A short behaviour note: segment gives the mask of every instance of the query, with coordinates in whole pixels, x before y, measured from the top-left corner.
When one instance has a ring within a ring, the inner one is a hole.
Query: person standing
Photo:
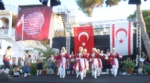
[[[115,47],[114,49],[113,47],[112,52],[109,57],[111,66],[112,66],[112,73],[116,78],[116,76],[118,72],[119,65],[119,61],[117,61],[123,57],[117,53]]]
[[[42,74],[43,66],[43,61],[42,54],[40,52],[37,59],[37,75],[41,75]]]
[[[86,69],[86,61],[85,60],[86,56],[84,55],[83,54],[83,47],[79,47],[79,53],[74,56],[75,59],[76,57],[76,62],[74,66],[75,67],[73,67],[76,72],[77,76],[76,76],[77,78],[80,74],[81,77],[81,80],[83,80],[85,71]]]
[[[12,53],[12,47],[10,46],[8,46],[6,51],[3,57],[3,61],[5,69],[5,73],[9,74],[10,66],[10,62],[12,55],[11,57]]]
[[[21,57],[19,57],[18,60],[18,68],[20,72],[21,75],[23,75],[23,70],[22,69],[24,65],[24,63]]]
[[[84,48],[83,51],[83,57],[84,55],[83,59],[84,57],[86,67],[84,71],[84,77],[86,77],[86,74],[89,69],[89,59],[88,61],[89,57],[88,59],[89,53],[87,53],[87,49]]]
[[[68,68],[68,64],[67,63],[69,62],[67,62],[69,58],[69,56],[65,49],[65,47],[62,47],[61,52],[62,53],[59,53],[56,57],[55,55],[54,59],[58,60],[58,72],[60,76],[60,78],[65,78],[66,74],[66,68]]]
[[[110,50],[108,48],[105,56],[106,66],[106,74],[108,75],[110,71],[110,67],[111,68],[109,56],[110,56]]]
[[[24,66],[25,64],[26,59],[27,60],[29,55],[29,51],[27,50],[26,49],[24,56],[22,58],[24,62]]]
[[[95,79],[97,79],[97,76],[100,76],[100,74],[102,67],[101,55],[97,53],[97,49],[95,48],[93,48],[92,51],[93,52],[91,56],[91,64],[92,76],[94,76]]]
[[[30,76],[31,63],[31,55],[28,55],[28,57],[25,62],[24,71],[24,77]]]
[[[75,57],[74,56],[73,50],[70,56],[70,60],[69,67],[69,74],[74,74],[74,70],[73,67],[75,59],[71,57]]]
[[[55,74],[54,73],[55,64],[54,55],[50,55],[49,59],[46,61],[50,62],[50,68],[51,74]]]

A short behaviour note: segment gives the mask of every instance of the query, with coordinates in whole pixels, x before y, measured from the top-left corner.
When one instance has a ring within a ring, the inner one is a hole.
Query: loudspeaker
[[[132,4],[141,4],[141,0],[129,0],[129,2],[127,3]]]
[[[47,6],[48,0],[39,0],[43,5]]]
[[[0,82],[4,81],[8,81],[10,78],[10,76],[3,72],[1,73],[0,74]]]
[[[4,4],[2,0],[0,0],[0,10],[5,10],[5,8]]]

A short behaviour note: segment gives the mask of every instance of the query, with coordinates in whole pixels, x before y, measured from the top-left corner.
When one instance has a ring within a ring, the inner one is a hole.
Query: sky
[[[61,1],[61,5],[67,7],[69,9],[74,9],[75,11],[75,15],[77,16],[77,20],[80,22],[96,21],[109,20],[120,19],[124,19],[131,14],[133,14],[136,9],[136,6],[134,5],[130,5],[128,4],[128,0],[125,1],[123,0],[117,5],[112,7],[106,7],[106,6],[95,8],[93,12],[92,17],[87,17],[83,12],[79,10],[79,8],[76,3],[75,0],[59,0]],[[3,0],[4,4],[8,4],[13,6],[24,5],[38,4],[42,4],[38,1],[40,0]],[[145,3],[144,0],[142,0],[142,2],[141,9],[143,10],[150,9],[150,0],[147,0]]]

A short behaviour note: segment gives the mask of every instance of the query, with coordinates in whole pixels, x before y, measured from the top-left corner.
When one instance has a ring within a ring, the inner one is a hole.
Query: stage
[[[26,78],[22,77],[12,77],[9,81],[5,81],[1,82],[0,83],[150,83],[150,76],[148,75],[128,75],[124,76],[126,75],[122,76],[124,75],[119,75],[116,77],[115,77],[111,75],[102,75],[96,79],[94,79],[90,74],[85,78],[83,79],[85,80],[81,80],[79,76],[77,79],[75,75],[67,75],[65,79],[60,79],[59,76],[55,75],[51,75],[35,76],[31,76]]]

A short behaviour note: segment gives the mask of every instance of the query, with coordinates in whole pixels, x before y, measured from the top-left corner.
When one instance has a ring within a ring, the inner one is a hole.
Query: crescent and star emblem
[[[118,33],[122,31],[123,32],[125,33],[125,38],[127,35],[127,31],[123,28],[121,28],[117,30],[115,36],[116,34],[117,39],[118,37]],[[121,39],[118,41],[121,43],[123,43],[123,40]]]
[[[90,40],[89,39],[89,36],[87,32],[82,32],[78,35],[78,39],[81,43],[81,36],[84,35],[88,38],[87,39],[86,41]],[[84,42],[82,42],[82,46],[85,46],[87,44]]]

